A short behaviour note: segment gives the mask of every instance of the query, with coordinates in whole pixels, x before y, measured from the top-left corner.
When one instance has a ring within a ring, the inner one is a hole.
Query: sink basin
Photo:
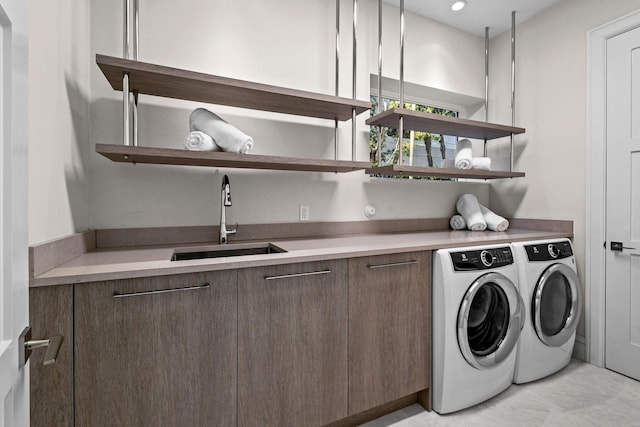
[[[268,254],[283,253],[287,251],[271,243],[257,243],[255,244],[245,244],[217,245],[198,247],[183,248],[175,249],[170,261],[176,261],[200,259],[242,256]]]

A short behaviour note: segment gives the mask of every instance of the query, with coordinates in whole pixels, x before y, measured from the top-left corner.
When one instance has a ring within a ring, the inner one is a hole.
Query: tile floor
[[[577,426],[582,427],[599,426],[640,426],[640,382],[604,369],[575,360],[573,360],[567,367],[552,376],[525,385],[513,385],[504,392],[490,400],[462,411],[442,416],[434,412],[427,412],[419,405],[413,405],[362,425],[362,427],[390,427],[455,426],[475,427],[486,426],[496,427],[501,426]]]

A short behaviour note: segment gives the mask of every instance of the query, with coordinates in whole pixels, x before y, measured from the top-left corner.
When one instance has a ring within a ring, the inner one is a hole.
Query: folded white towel
[[[456,142],[455,161],[455,167],[459,169],[471,169],[472,165],[472,145],[470,139],[462,139]]]
[[[467,225],[465,220],[462,216],[458,214],[459,215],[453,215],[450,220],[450,225],[453,230],[461,230],[466,229]]]
[[[489,230],[501,232],[506,231],[509,226],[508,220],[496,214],[484,206],[480,205],[481,212]]]
[[[447,169],[455,168],[455,164],[453,159],[443,159],[441,164],[441,168],[449,168]]]
[[[220,148],[216,145],[211,137],[207,134],[203,132],[199,131],[191,131],[187,136],[185,143],[185,149],[193,151],[220,151]]]
[[[456,204],[456,208],[459,214],[463,217],[467,224],[468,229],[472,231],[484,231],[487,226],[480,208],[480,205],[475,195],[471,194],[463,194],[458,200]]]
[[[473,158],[472,159],[472,169],[483,170],[491,170],[491,158],[487,157],[475,157]]]
[[[216,145],[220,147],[223,151],[238,153],[246,153],[252,148],[254,143],[253,139],[236,128],[212,112],[202,108],[197,108],[190,114],[190,130],[204,132],[212,138]]]

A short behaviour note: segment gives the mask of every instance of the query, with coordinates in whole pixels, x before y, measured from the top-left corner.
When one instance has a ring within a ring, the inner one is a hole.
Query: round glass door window
[[[505,293],[496,283],[487,283],[480,287],[471,301],[467,329],[468,339],[470,348],[474,355],[485,356],[496,351],[496,350],[506,334],[509,323],[509,303]]]
[[[541,341],[547,345],[556,347],[561,346],[570,340],[576,329],[581,310],[582,300],[582,290],[577,276],[574,270],[563,264],[554,264],[545,270],[539,279],[533,295],[532,308],[533,321],[536,332]]]
[[[458,341],[461,352],[468,363],[479,369],[491,367],[501,362],[509,356],[515,347],[520,331],[523,320],[523,305],[514,283],[500,273],[487,273],[476,280],[469,288],[462,301],[458,315]]]

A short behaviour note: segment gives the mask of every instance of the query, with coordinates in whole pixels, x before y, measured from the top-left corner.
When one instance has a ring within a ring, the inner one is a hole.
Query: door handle
[[[401,266],[417,264],[419,262],[416,260],[409,260],[411,261],[396,262],[392,263],[380,264],[367,265],[368,268],[371,269],[383,268]]]
[[[145,291],[125,293],[114,292],[112,296],[115,298],[125,298],[137,296],[151,295],[169,293],[178,292],[189,291],[193,290],[206,289],[210,287],[210,283],[203,283],[205,284],[178,288],[163,289],[157,290]]]
[[[48,339],[38,340],[32,340],[31,326],[27,326],[20,335],[19,340],[19,366],[22,367],[26,364],[33,350],[42,347],[47,347],[47,351],[44,358],[43,366],[51,365],[56,363],[63,339],[63,336],[55,336]]]
[[[332,273],[332,271],[330,270],[323,270],[319,271],[315,271],[311,272],[299,273],[281,275],[269,276],[265,276],[264,279],[268,281],[273,280],[302,277],[310,276],[323,275]]]
[[[619,252],[623,251],[623,249],[635,250],[637,248],[627,247],[623,246],[623,243],[621,242],[610,241],[610,250],[615,251],[619,251]]]

